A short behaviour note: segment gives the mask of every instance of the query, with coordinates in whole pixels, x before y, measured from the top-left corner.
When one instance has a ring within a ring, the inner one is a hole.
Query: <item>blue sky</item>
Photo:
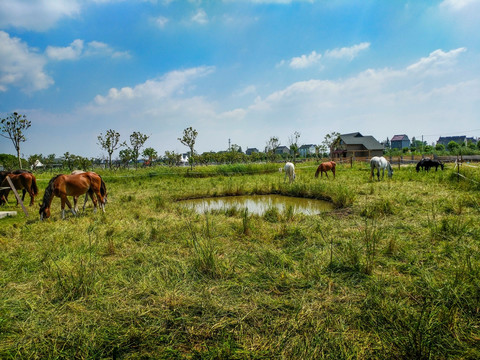
[[[177,140],[190,125],[198,131],[196,146],[197,152],[226,150],[228,143],[263,149],[270,136],[278,136],[282,145],[289,145],[289,138],[298,130],[301,144],[320,144],[325,135],[333,131],[344,133],[359,131],[382,141],[396,134],[405,134],[433,142],[440,136],[457,135],[480,137],[480,0],[400,1],[289,0],[1,0],[0,5],[0,118],[15,111],[26,115],[32,124],[21,150],[25,157],[37,153],[62,155],[66,152],[88,157],[106,156],[97,143],[97,135],[113,128],[127,141],[132,132],[139,131],[150,136],[144,147],[153,147],[161,156],[166,151],[187,152],[187,148]],[[0,153],[14,153],[13,144],[0,137]]]

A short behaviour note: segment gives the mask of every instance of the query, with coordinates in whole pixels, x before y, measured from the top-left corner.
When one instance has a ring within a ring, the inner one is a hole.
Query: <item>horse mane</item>
[[[52,198],[54,185],[55,180],[60,176],[62,176],[62,174],[61,174],[54,176],[49,182],[45,190],[44,196],[42,202],[41,208],[43,209],[43,208],[47,207],[50,198],[51,199]]]

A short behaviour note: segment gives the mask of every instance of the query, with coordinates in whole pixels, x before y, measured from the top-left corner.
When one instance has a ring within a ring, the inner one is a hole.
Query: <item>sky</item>
[[[371,0],[1,0],[0,5],[0,119],[14,112],[26,115],[32,124],[20,149],[24,157],[37,154],[62,156],[66,152],[80,156],[101,158],[107,155],[98,144],[97,137],[112,128],[128,143],[130,134],[136,131],[150,136],[143,147],[152,147],[162,156],[166,151],[187,152],[188,148],[179,142],[184,129],[191,126],[198,131],[195,148],[198,153],[227,150],[229,143],[263,150],[270,137],[278,137],[281,144],[288,147],[295,131],[300,133],[299,144],[321,144],[326,134],[360,132],[382,141],[402,133],[433,144],[440,136],[464,135],[480,138],[480,0],[396,1]],[[0,153],[16,154],[11,140],[0,137]]]

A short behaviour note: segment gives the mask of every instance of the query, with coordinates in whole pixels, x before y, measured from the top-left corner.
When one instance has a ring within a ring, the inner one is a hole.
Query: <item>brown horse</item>
[[[0,187],[10,187],[10,185],[6,177],[8,176],[17,191],[23,190],[22,201],[24,201],[26,192],[28,192],[31,198],[30,205],[31,207],[34,203],[34,198],[38,193],[38,189],[35,176],[31,173],[26,171],[14,171],[16,172],[7,173],[3,172],[0,175],[2,178],[0,185]],[[9,188],[8,189],[0,190],[0,206],[7,202],[9,193],[11,189]],[[18,206],[18,199],[17,204]]]
[[[98,198],[100,201],[100,206],[104,213],[104,197],[105,193],[102,194],[101,178],[89,172],[75,175],[58,175],[52,178],[46,188],[45,191],[42,203],[39,211],[41,220],[50,217],[50,208],[54,195],[61,198],[62,219],[65,219],[65,205],[66,203],[75,216],[76,213],[68,199],[67,196],[80,196],[88,192],[91,196],[94,206],[94,212],[96,212]],[[93,196],[93,192],[96,195],[97,199]]]
[[[321,176],[322,177],[323,177],[323,173],[325,173],[327,178],[328,178],[328,174],[327,172],[331,170],[333,174],[334,179],[335,177],[335,170],[336,164],[334,161],[330,161],[328,162],[324,162],[319,165],[316,171],[315,176],[317,179],[320,172]]]
[[[107,191],[105,183],[101,177],[101,176],[94,172],[89,172],[92,176],[97,177],[100,179],[101,183],[101,193],[104,194],[103,201],[101,200],[97,197],[97,201],[101,201],[104,206],[107,202]],[[92,198],[93,196],[93,192],[86,192],[83,207],[83,211],[85,211],[86,204],[88,200],[88,197]],[[73,197],[74,203],[74,209],[77,213],[78,212],[78,208],[77,204],[79,196],[75,196]],[[87,173],[85,171],[81,170],[75,170],[71,172],[71,175],[75,175]]]

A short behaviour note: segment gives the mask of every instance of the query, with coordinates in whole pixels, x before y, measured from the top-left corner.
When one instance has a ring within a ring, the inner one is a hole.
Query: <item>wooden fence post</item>
[[[23,203],[14,185],[9,177],[10,176],[6,176],[6,178],[9,184],[11,189],[15,195],[18,202],[21,206],[27,218],[28,216],[28,212]]]

